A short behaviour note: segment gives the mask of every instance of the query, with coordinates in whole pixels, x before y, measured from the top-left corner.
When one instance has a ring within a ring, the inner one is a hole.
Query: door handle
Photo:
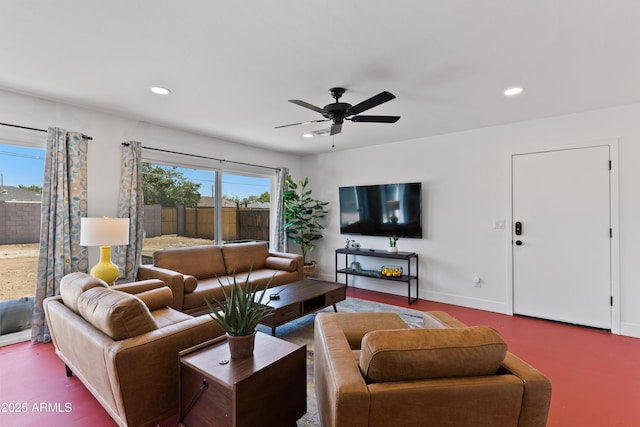
[[[524,243],[520,240],[516,240],[515,243],[517,246],[520,246]]]

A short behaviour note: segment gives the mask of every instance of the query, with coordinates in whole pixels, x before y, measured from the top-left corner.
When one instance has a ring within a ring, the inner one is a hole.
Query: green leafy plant
[[[397,241],[400,239],[395,235],[393,235],[393,236],[389,238],[389,247],[396,247],[397,243]]]
[[[255,332],[257,326],[262,319],[272,313],[273,309],[265,304],[265,293],[271,282],[272,278],[268,281],[266,285],[262,288],[249,282],[250,270],[243,287],[237,282],[235,272],[233,274],[233,280],[229,291],[226,290],[219,278],[218,280],[222,288],[225,300],[221,302],[213,296],[211,302],[204,298],[211,312],[209,314],[224,330],[228,334],[232,336],[241,336],[250,335]]]
[[[301,249],[305,266],[310,264],[306,258],[307,254],[315,247],[315,242],[322,238],[322,231],[324,227],[319,220],[325,218],[328,212],[324,208],[330,203],[317,200],[311,197],[312,190],[307,189],[309,182],[308,177],[296,183],[289,175],[286,179],[287,190],[283,192],[285,225],[284,226],[288,239],[299,245]]]

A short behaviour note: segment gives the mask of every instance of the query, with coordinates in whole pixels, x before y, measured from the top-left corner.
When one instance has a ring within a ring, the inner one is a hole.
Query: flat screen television
[[[340,187],[339,192],[340,216],[340,234],[378,236],[384,236],[389,237],[395,235],[399,237],[422,238],[421,217],[422,197],[421,182],[409,183],[374,185]]]

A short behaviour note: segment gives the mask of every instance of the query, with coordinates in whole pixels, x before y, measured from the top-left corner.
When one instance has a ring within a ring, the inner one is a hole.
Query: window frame
[[[211,170],[214,174],[215,193],[214,198],[215,206],[222,206],[222,174],[227,174],[240,175],[252,177],[269,179],[270,203],[269,242],[269,246],[271,246],[274,233],[275,221],[275,201],[273,195],[275,191],[276,175],[276,171],[258,166],[240,165],[220,162],[187,154],[173,153],[169,153],[160,151],[146,150],[142,148],[142,162],[169,166],[173,166],[194,169]],[[216,209],[214,220],[214,242],[217,246],[221,244],[222,228],[222,209]]]

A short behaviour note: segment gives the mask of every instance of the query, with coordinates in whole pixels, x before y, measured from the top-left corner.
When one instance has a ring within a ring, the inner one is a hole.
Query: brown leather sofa
[[[171,290],[158,280],[150,280],[109,287],[102,281],[83,273],[72,273],[63,278],[60,285],[61,295],[45,299],[44,308],[55,350],[65,364],[68,376],[75,375],[87,388],[120,426],[149,426],[178,414],[179,388],[179,352],[223,334],[222,329],[207,314],[196,318],[167,307],[173,298]]]
[[[291,283],[304,279],[304,265],[301,255],[277,252],[270,252],[266,242],[251,242],[218,246],[212,245],[156,250],[153,255],[153,265],[140,265],[138,271],[138,280],[159,279],[166,283],[172,290],[174,297],[171,307],[186,313],[197,313],[209,310],[204,298],[211,301],[211,297],[221,300],[225,299],[220,281],[228,292],[235,273],[237,282],[243,284],[249,276],[250,283],[264,286],[271,280],[270,287]]]
[[[320,419],[322,427],[404,426],[453,426],[460,427],[495,426],[541,427],[546,425],[551,395],[551,384],[545,375],[507,351],[507,345],[496,330],[486,326],[468,327],[444,312],[426,312],[424,316],[424,328],[411,329],[395,313],[319,313],[315,320],[315,349],[314,378]]]

